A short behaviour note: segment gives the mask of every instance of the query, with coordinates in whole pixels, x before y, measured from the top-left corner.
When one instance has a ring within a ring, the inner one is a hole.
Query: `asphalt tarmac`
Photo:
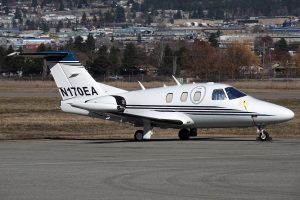
[[[272,142],[259,142],[252,138],[228,138],[224,137],[210,138],[200,138],[187,141],[179,141],[175,139],[164,139],[138,143],[126,140],[46,140],[0,141],[0,199],[7,200],[51,200],[73,200],[126,199],[130,200],[161,199],[167,200],[204,199],[300,199],[300,139],[276,139]]]

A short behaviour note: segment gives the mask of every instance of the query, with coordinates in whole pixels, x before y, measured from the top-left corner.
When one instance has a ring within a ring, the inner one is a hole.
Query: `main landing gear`
[[[153,135],[153,128],[150,124],[146,124],[145,123],[144,128],[143,130],[137,130],[134,135],[135,142],[136,141],[140,141],[138,142],[145,140],[150,140],[152,135]]]
[[[139,142],[145,140],[150,140],[152,135],[153,135],[153,129],[150,125],[146,125],[143,130],[137,130],[134,135],[134,139]],[[178,136],[180,140],[187,140],[191,137],[193,137],[197,136],[197,129],[195,128],[184,128],[179,131]]]
[[[183,128],[185,129],[181,129],[178,134],[178,136],[180,140],[187,140],[192,136],[197,136],[197,129],[195,128],[190,128],[192,129]]]
[[[136,141],[142,141],[143,140],[143,136],[144,134],[143,130],[137,130],[134,135],[135,142]]]
[[[262,128],[258,127],[257,131],[258,135],[257,140],[260,141],[272,141],[272,137],[269,136],[269,133]]]

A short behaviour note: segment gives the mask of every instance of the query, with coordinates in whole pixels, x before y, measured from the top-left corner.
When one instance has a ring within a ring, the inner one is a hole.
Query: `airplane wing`
[[[121,117],[125,120],[136,125],[143,125],[145,121],[147,121],[154,125],[159,127],[163,127],[167,125],[172,126],[193,125],[194,123],[192,119],[185,114],[184,113],[176,112],[170,112],[148,111],[142,111],[138,110],[140,111],[131,112],[115,113],[110,113],[113,115]]]

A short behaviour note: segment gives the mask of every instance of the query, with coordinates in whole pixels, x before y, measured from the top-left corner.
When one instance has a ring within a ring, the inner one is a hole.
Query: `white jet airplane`
[[[290,120],[294,117],[294,113],[290,110],[284,107],[256,99],[229,85],[216,83],[202,83],[181,85],[174,77],[177,85],[150,89],[145,89],[141,83],[141,90],[133,91],[128,91],[96,82],[78,60],[73,52],[63,51],[48,51],[50,52],[30,53],[23,53],[15,52],[8,56],[18,56],[38,58],[43,58],[50,70],[62,98],[60,106],[62,111],[72,113],[109,120],[120,122],[128,122],[138,127],[143,127],[143,130],[137,130],[134,135],[135,141],[140,141],[150,139],[153,132],[153,127],[180,129],[178,135],[181,140],[187,140],[191,136],[197,136],[197,128],[257,127],[258,139],[262,141],[270,140],[270,136],[264,129],[267,125],[279,123]]]

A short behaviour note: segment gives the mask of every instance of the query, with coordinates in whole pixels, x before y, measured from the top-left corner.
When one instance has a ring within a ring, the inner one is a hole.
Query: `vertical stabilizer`
[[[63,100],[78,98],[85,99],[90,99],[105,95],[100,86],[92,77],[85,68],[76,57],[73,52],[63,51],[46,51],[48,52],[28,53],[20,53],[16,55],[27,57],[42,58],[46,60],[46,64],[49,68],[57,86]]]

